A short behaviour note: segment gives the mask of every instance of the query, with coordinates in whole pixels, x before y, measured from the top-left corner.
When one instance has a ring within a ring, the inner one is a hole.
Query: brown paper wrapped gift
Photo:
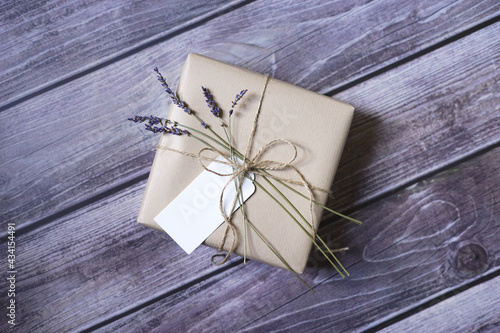
[[[207,87],[223,111],[222,117],[227,120],[227,113],[236,94],[245,88],[249,90],[235,109],[232,120],[233,145],[244,154],[261,96],[263,95],[261,109],[251,151],[250,158],[264,145],[275,139],[282,138],[290,141],[298,148],[298,156],[293,165],[300,171],[311,185],[326,189],[330,188],[343,149],[354,111],[352,106],[322,95],[270,78],[264,91],[266,76],[230,65],[196,54],[188,54],[177,89],[177,95],[213,129],[225,138],[219,120],[210,113],[200,86]],[[312,244],[311,239],[296,224],[279,205],[258,187],[255,193],[245,204],[245,213],[256,228],[296,272],[302,273],[306,265]],[[164,208],[203,171],[197,160],[171,151],[157,150],[139,213],[138,222],[145,226],[161,230],[153,219]],[[247,257],[275,266],[284,268],[283,264],[251,229],[247,227]],[[186,136],[162,135],[159,145],[197,154],[205,145]],[[198,121],[172,104],[167,118],[189,126],[202,129]],[[285,163],[293,153],[289,146],[277,145],[268,150],[262,158]],[[309,219],[309,201],[280,185],[283,192],[307,219]],[[239,209],[233,218],[238,235],[236,254],[243,255],[243,222]],[[226,227],[224,223],[206,239],[205,244],[217,248],[221,242]],[[314,204],[314,229],[318,228],[322,209]],[[275,171],[279,177],[297,179],[294,171]],[[316,201],[324,204],[327,199],[327,193],[315,191]],[[292,185],[299,191],[308,194],[303,186]],[[226,251],[230,244],[231,238],[225,241]],[[304,223],[306,230],[311,228]]]

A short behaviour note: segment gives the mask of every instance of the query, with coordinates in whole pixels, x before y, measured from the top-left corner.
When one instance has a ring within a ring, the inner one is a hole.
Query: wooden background
[[[16,223],[16,327],[6,324],[7,286],[5,276],[0,284],[1,332],[64,332],[68,331],[129,332],[406,332],[500,332],[500,4],[498,0],[346,1],[246,1],[36,0],[32,1],[3,1],[0,5],[0,132],[1,257],[4,277],[7,270],[7,222]],[[303,277],[318,293],[312,294],[288,272],[251,261],[246,265],[236,255],[223,267],[213,267],[208,261],[214,250],[202,247],[188,257],[167,235],[139,226],[135,221],[158,138],[125,120],[135,114],[159,114],[169,105],[151,70],[157,65],[174,86],[187,53],[198,52],[350,103],[357,109],[333,189],[336,199],[330,206],[365,221],[361,227],[325,214],[319,232],[332,246],[347,246],[351,249],[339,257],[352,275],[343,280],[313,251]]]

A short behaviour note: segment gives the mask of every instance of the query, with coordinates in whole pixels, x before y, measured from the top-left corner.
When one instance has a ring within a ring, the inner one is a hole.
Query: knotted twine
[[[224,177],[231,176],[222,189],[219,201],[219,208],[226,227],[217,251],[221,253],[227,238],[228,230],[231,230],[232,236],[232,242],[226,254],[220,253],[213,255],[211,259],[212,264],[219,266],[226,262],[236,246],[238,237],[232,220],[236,203],[241,193],[242,178],[251,173],[272,178],[273,179],[291,184],[302,186],[306,189],[309,195],[309,206],[310,226],[313,233],[313,240],[316,236],[316,231],[314,227],[314,215],[313,206],[315,199],[314,190],[330,193],[328,190],[311,185],[299,171],[297,168],[292,165],[297,156],[297,148],[291,141],[280,138],[271,141],[260,148],[253,158],[248,158],[252,148],[264,97],[269,80],[269,75],[265,75],[265,79],[252,127],[248,140],[245,153],[242,160],[238,162],[237,158],[228,157],[223,153],[212,147],[207,147],[202,149],[196,154],[178,150],[169,147],[157,145],[156,149],[170,151],[194,158],[197,158],[201,166],[207,171],[219,176]],[[285,143],[293,148],[293,157],[286,163],[270,160],[264,160],[260,161],[261,156],[270,148],[281,143]],[[223,196],[226,188],[237,179],[236,194],[232,203],[229,215],[227,215],[224,209]],[[232,166],[233,172],[225,174],[216,172],[208,168],[202,161],[207,161],[216,162]],[[299,180],[280,177],[269,173],[269,171],[282,171],[287,169],[292,170],[297,176]],[[226,161],[221,161],[211,157],[203,156],[204,151],[212,151],[223,157]],[[216,262],[214,259],[218,257],[223,257],[222,261]],[[249,222],[245,215],[246,222]],[[244,205],[243,201],[240,205]]]

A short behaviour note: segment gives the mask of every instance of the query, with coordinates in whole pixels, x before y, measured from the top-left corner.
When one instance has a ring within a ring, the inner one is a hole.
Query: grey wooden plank
[[[417,332],[441,332],[445,333],[466,332],[477,332],[492,333],[500,331],[500,300],[498,296],[500,293],[500,276],[474,287],[448,299],[444,300],[436,305],[404,320],[394,324],[380,331],[381,333],[402,332],[412,331]]]
[[[159,113],[166,108],[166,99],[151,73],[150,67],[154,64],[163,64],[167,58],[169,66],[163,73],[175,82],[185,55],[185,49],[167,48],[162,44],[76,80],[0,114],[0,154],[3,158],[0,173],[5,218],[26,225],[86,200],[113,187],[145,174],[150,166],[157,139],[124,120],[128,117],[138,113]],[[430,55],[343,92],[335,97],[355,105],[357,111],[334,187],[338,189],[335,194],[335,208],[342,209],[365,201],[483,147],[499,140],[494,128],[498,123],[498,74],[494,66],[498,59],[498,23],[434,52]],[[195,31],[177,37],[169,42],[178,45],[188,44]],[[211,50],[209,45],[199,42],[193,51]],[[223,39],[214,36],[213,42],[220,41],[212,49],[220,49]],[[221,22],[216,20],[209,23],[218,28]],[[210,31],[210,24],[197,31]],[[289,81],[293,82],[298,76],[291,76]],[[310,70],[304,67],[304,74]]]
[[[365,221],[365,225],[357,226],[341,222],[329,223],[318,232],[334,246],[347,245],[351,248],[340,257],[352,275],[344,280],[313,251],[309,267],[302,276],[309,283],[315,286],[316,294],[310,292],[288,272],[253,262],[243,268],[237,267],[201,282],[100,328],[100,332],[126,331],[183,332],[344,332],[359,331],[394,314],[399,310],[420,305],[421,301],[440,296],[443,292],[472,281],[499,269],[500,219],[500,147],[408,187],[356,212],[354,216]],[[496,307],[498,302],[482,304],[487,299],[466,297],[469,308],[489,306]],[[489,325],[492,317],[498,319],[498,313],[488,311],[483,318],[477,318],[474,325]],[[455,311],[454,307],[445,307],[448,313]]]
[[[132,308],[138,303],[146,302],[191,282],[200,276],[204,276],[220,269],[210,264],[210,258],[214,251],[206,247],[200,247],[189,257],[165,234],[140,226],[135,222],[136,214],[134,209],[140,202],[145,185],[144,181],[46,225],[29,234],[21,235],[16,238],[16,286],[17,332],[75,332],[83,327]],[[7,296],[8,283],[0,283],[0,293]],[[0,331],[7,332],[8,325],[5,319],[0,322]],[[1,252],[2,263],[7,261],[6,251]],[[8,298],[2,297],[2,305]],[[235,257],[232,261],[241,260]]]
[[[0,38],[2,42],[0,48],[0,106],[4,105],[100,64],[156,39],[162,38],[213,15],[222,14],[243,1],[225,1],[221,0],[199,1],[143,1],[139,0],[125,1],[74,1],[50,0],[48,1],[3,1],[0,5]]]

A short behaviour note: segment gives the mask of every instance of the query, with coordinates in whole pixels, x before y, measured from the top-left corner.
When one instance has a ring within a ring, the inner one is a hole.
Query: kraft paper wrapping
[[[346,103],[271,78],[264,93],[261,111],[250,157],[254,155],[263,145],[277,138],[289,139],[298,147],[298,157],[293,165],[302,173],[310,184],[322,188],[329,189],[331,185],[341,156],[353,115],[354,108]],[[223,111],[222,118],[227,120],[227,113],[236,94],[245,89],[249,90],[235,109],[232,118],[234,145],[241,153],[245,152],[258,104],[266,79],[264,75],[249,71],[196,54],[188,54],[177,89],[177,95],[213,129],[221,136],[225,136],[217,118],[210,113],[200,86],[208,88],[217,104]],[[297,273],[302,273],[306,266],[312,243],[310,239],[280,207],[265,193],[257,187],[256,193],[245,202],[245,211],[249,219]],[[197,160],[171,151],[157,150],[139,213],[138,222],[145,226],[162,230],[152,219],[203,171]],[[284,268],[282,263],[248,227],[247,232],[247,258]],[[163,134],[158,145],[196,153],[205,146],[189,137]],[[286,162],[293,156],[292,149],[285,145],[277,145],[264,154],[263,159]],[[172,104],[167,118],[195,128],[202,128],[194,118]],[[309,220],[309,201],[283,187],[278,186],[305,216]],[[233,218],[239,236],[235,253],[243,256],[243,222],[239,209]],[[207,239],[204,244],[215,248],[219,247],[225,228],[224,223]],[[314,205],[314,228],[317,229],[323,209]],[[280,177],[298,179],[294,173],[288,170],[275,172]],[[328,197],[326,193],[315,191],[317,201],[324,204]],[[231,237],[230,231],[227,238],[225,249],[229,248]],[[293,186],[301,192],[307,194],[303,187]],[[311,228],[303,223],[306,229]]]

